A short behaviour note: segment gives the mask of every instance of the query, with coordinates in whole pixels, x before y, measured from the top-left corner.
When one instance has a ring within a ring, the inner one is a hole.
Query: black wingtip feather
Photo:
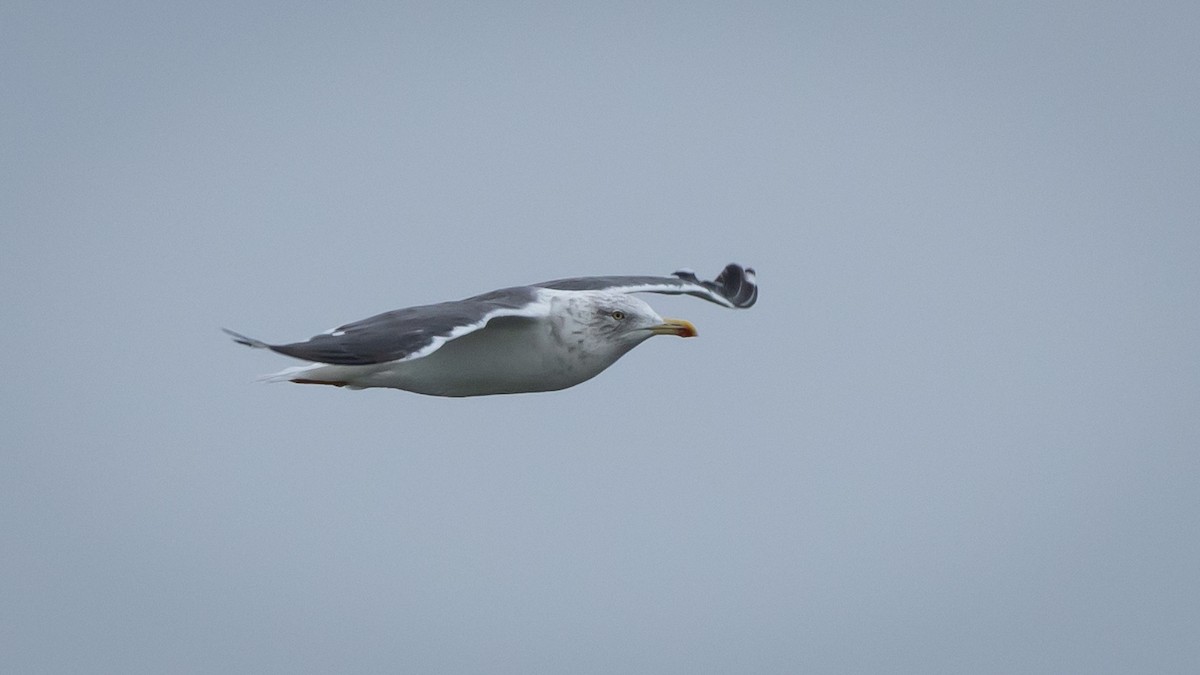
[[[754,268],[747,268],[735,263],[729,263],[713,281],[701,281],[689,270],[680,270],[673,274],[683,280],[700,284],[729,301],[734,308],[748,308],[756,304],[758,292]]]
[[[248,337],[222,327],[221,330],[230,336],[237,343],[253,348],[272,348],[269,344],[253,338]]]
[[[754,268],[744,268],[740,265],[731,263],[718,275],[716,282],[723,290],[723,294],[733,303],[735,307],[746,308],[753,306],[757,299],[758,291]]]

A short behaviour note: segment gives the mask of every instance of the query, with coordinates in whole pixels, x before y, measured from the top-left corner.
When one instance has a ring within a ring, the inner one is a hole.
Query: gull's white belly
[[[563,341],[552,332],[549,321],[494,322],[486,328],[448,342],[428,356],[414,360],[367,366],[322,366],[307,372],[305,377],[327,377],[344,381],[352,388],[383,387],[396,388],[423,394],[454,397],[558,390],[578,384],[595,376],[617,360],[626,350],[597,353],[578,344]]]

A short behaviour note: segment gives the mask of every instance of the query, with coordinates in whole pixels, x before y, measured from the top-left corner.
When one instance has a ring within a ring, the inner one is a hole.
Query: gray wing
[[[749,308],[755,304],[758,292],[754,270],[731,262],[713,281],[699,280],[693,271],[687,269],[676,271],[672,277],[635,276],[608,276],[569,278],[540,283],[535,286],[553,289],[574,291],[585,290],[605,290],[628,293],[647,292],[667,294],[685,294],[697,297],[731,308]]]
[[[335,365],[367,365],[420,358],[434,352],[446,342],[483,328],[491,320],[500,317],[521,317],[533,319],[548,315],[549,307],[532,287],[516,287],[492,292],[466,299],[391,311],[345,325],[302,342],[274,345],[224,329],[237,342],[251,347],[271,349],[276,352],[304,360]]]

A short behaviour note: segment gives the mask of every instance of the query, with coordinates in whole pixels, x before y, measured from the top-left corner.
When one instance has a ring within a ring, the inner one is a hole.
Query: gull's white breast
[[[542,290],[553,309],[546,317],[503,317],[494,319],[484,328],[447,342],[427,357],[367,366],[314,365],[303,369],[302,377],[343,381],[350,388],[386,387],[433,395],[455,397],[558,390],[570,387],[592,378],[612,364],[631,347],[597,339],[583,320],[585,312],[579,302],[586,293]]]

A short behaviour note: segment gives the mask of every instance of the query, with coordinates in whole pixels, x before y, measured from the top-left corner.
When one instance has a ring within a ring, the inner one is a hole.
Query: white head
[[[551,315],[551,331],[556,367],[570,374],[571,384],[575,384],[598,374],[642,342],[655,335],[696,336],[696,328],[687,321],[662,318],[645,302],[629,294],[604,291],[544,291],[552,297],[558,310]]]
[[[676,319],[664,319],[644,301],[632,295],[620,293],[597,292],[590,295],[586,303],[581,303],[579,321],[584,324],[592,338],[620,346],[621,354],[654,335],[675,335],[681,337],[694,337],[697,333],[695,327],[688,321]]]

